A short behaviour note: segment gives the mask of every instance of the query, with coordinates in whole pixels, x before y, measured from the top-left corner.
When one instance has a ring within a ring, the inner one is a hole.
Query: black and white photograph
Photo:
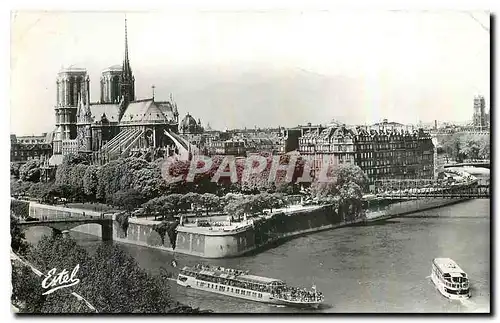
[[[83,315],[126,314],[204,315],[225,314],[491,314],[492,285],[491,164],[492,99],[491,42],[494,14],[484,10],[302,10],[298,9],[98,11],[49,10],[14,10],[10,11],[10,107],[10,171],[10,277],[10,308],[14,316],[57,314]]]

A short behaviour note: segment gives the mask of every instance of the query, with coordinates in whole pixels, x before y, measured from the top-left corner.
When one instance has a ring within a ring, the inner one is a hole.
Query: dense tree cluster
[[[283,205],[283,196],[299,192],[299,186],[308,183],[298,183],[301,176],[307,176],[304,160],[297,156],[292,155],[272,156],[261,154],[245,159],[236,159],[231,161],[231,157],[215,156],[208,161],[201,158],[191,165],[191,161],[159,160],[151,162],[132,157],[112,161],[102,166],[91,165],[84,157],[77,155],[67,155],[57,170],[54,182],[32,184],[26,187],[22,182],[11,181],[12,190],[17,192],[24,191],[30,195],[48,202],[53,201],[56,196],[75,201],[88,202],[102,202],[113,205],[127,211],[126,217],[142,205],[145,214],[172,221],[174,216],[190,209],[196,213],[204,212],[208,215],[210,211],[225,212],[239,216],[258,213],[265,209],[272,209]],[[336,179],[332,184],[314,180],[311,191],[323,202],[338,203],[341,207],[345,205],[353,205],[357,207],[366,188],[366,176],[359,167],[351,165],[340,165],[330,170],[329,176]],[[245,198],[239,198],[237,194],[246,194]],[[204,171],[194,171],[193,166]],[[127,225],[124,219],[123,226]],[[234,173],[229,173],[232,168]]]
[[[227,199],[224,207],[224,211],[228,214],[241,218],[244,214],[251,215],[259,214],[267,209],[271,212],[275,208],[283,207],[287,205],[287,201],[283,193],[269,193],[265,192],[260,194],[252,195],[247,195],[234,198]]]
[[[452,160],[460,162],[464,161],[466,159],[490,159],[490,137],[476,134],[460,133],[456,133],[444,139],[442,143],[442,151],[446,153]]]
[[[316,179],[311,186],[311,193],[322,202],[334,204],[337,208],[341,215],[354,216],[359,213],[362,207],[362,202],[363,192],[366,192],[368,182],[368,178],[361,168],[355,165],[347,164],[340,164],[332,169],[327,175],[332,180],[328,181],[320,181]]]
[[[286,192],[291,193],[298,190],[297,179],[303,175],[304,167],[304,160],[299,157],[291,155],[272,156],[265,154],[260,154],[245,158],[236,158],[229,156],[215,156],[210,159],[212,165],[206,165],[203,159],[197,160],[196,169],[208,169],[200,173],[190,177],[190,172],[191,162],[187,161],[173,161],[167,165],[164,165],[165,171],[171,180],[172,187],[177,192],[195,192],[200,193],[211,192],[221,196],[231,192],[254,194],[260,192]],[[287,169],[277,169],[277,165],[285,166],[290,164],[293,169],[291,178],[286,179]],[[191,174],[196,173],[191,170]]]
[[[70,295],[71,292],[76,292],[86,300],[100,313],[199,313],[203,311],[180,304],[171,297],[169,291],[169,284],[165,279],[165,275],[154,276],[139,267],[135,259],[116,245],[103,244],[98,247],[94,254],[90,254],[69,237],[45,237],[27,253],[26,259],[44,274],[53,268],[57,268],[58,272],[65,268],[70,272],[78,265],[77,277],[81,282],[68,288],[60,289],[48,295],[42,295],[45,290],[41,288],[41,278],[36,276],[31,270],[17,262],[13,261],[11,302],[20,309],[22,313],[95,313],[85,303]]]
[[[19,178],[24,181],[33,182],[38,182],[40,179],[41,171],[40,166],[41,168],[41,163],[39,159],[33,159],[28,161],[19,168]]]
[[[29,215],[29,203],[25,201],[16,200],[12,199],[11,201],[10,208],[11,214],[17,218],[20,218],[24,219],[28,217]]]
[[[24,255],[28,250],[29,249],[29,245],[25,238],[25,236],[23,230],[21,230],[17,224],[18,222],[18,218],[11,213],[10,220],[11,249],[15,252]]]
[[[19,178],[19,172],[21,164],[17,162],[11,162],[10,165],[10,175],[14,177],[15,178]]]

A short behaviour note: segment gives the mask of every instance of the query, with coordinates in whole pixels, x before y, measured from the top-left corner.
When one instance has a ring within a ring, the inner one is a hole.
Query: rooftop
[[[444,273],[448,273],[452,274],[456,273],[457,274],[465,274],[465,273],[456,263],[456,262],[449,258],[435,258],[433,261],[436,266]]]

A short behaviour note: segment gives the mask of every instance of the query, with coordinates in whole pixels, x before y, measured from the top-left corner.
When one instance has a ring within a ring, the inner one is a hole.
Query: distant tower
[[[474,102],[473,123],[474,127],[477,127],[481,129],[486,127],[485,101],[484,96],[480,95],[474,97]]]
[[[62,154],[62,140],[75,139],[77,134],[77,111],[80,98],[82,102],[86,103],[90,101],[90,95],[89,78],[86,69],[80,68],[70,67],[59,71],[57,79],[57,103],[55,107],[56,125],[56,131],[53,143],[53,150],[54,154]]]
[[[135,100],[135,92],[134,87],[135,79],[133,75],[129,60],[128,49],[127,24],[127,20],[125,18],[125,50],[124,59],[122,67],[122,71],[120,79],[120,96],[124,103],[125,108],[128,104],[128,103]],[[120,111],[120,119],[123,112],[125,111]]]

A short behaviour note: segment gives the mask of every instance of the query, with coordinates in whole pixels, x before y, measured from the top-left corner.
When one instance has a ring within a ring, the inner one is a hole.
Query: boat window
[[[186,277],[179,277],[179,280],[183,282],[187,281],[188,278]]]

